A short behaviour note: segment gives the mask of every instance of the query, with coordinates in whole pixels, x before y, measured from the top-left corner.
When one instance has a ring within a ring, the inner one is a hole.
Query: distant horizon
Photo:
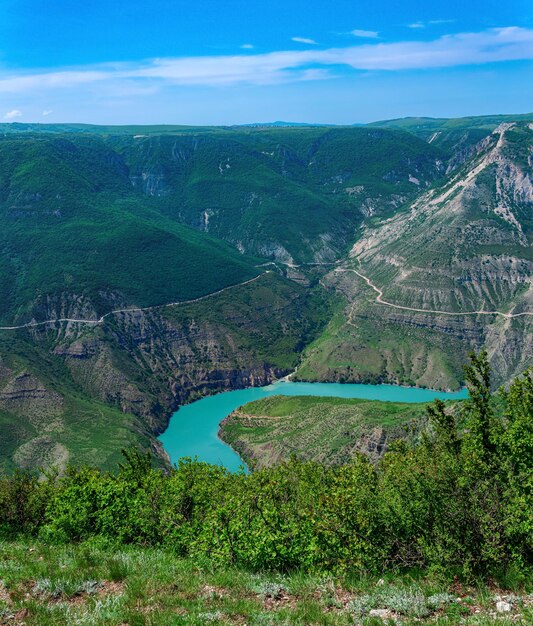
[[[217,127],[221,128],[262,126],[311,127],[323,127],[327,126],[344,127],[365,126],[382,122],[390,122],[413,119],[430,120],[454,120],[476,118],[521,117],[533,116],[533,110],[527,112],[478,114],[455,116],[446,116],[440,117],[425,115],[409,115],[400,117],[382,118],[364,122],[357,122],[342,124],[331,122],[313,122],[290,121],[278,119],[271,121],[220,124],[210,123],[203,124],[160,122],[155,123],[147,122],[123,123],[125,124],[101,122],[97,123],[72,121],[56,121],[52,122],[40,121],[0,121],[0,126],[32,125],[47,126],[79,126],[146,127],[154,126],[159,127]]]

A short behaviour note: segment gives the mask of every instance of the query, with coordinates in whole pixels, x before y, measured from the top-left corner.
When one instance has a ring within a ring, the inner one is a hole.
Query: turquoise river
[[[184,457],[198,457],[199,460],[224,466],[235,472],[243,463],[239,456],[226,444],[218,438],[219,423],[234,410],[243,404],[272,395],[298,395],[358,398],[373,400],[407,402],[429,402],[436,398],[445,399],[463,399],[467,397],[467,389],[451,393],[425,389],[388,385],[347,384],[335,383],[302,383],[282,380],[267,386],[225,392],[206,397],[179,408],[171,418],[168,428],[159,438],[173,463]]]

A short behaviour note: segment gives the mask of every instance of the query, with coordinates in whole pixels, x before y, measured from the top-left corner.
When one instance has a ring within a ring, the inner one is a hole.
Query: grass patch
[[[92,542],[61,547],[32,542],[0,543],[0,622],[7,624],[24,623],[29,625],[50,626],[77,624],[91,625],[148,624],[156,626],[172,624],[266,624],[345,626],[355,623],[376,624],[386,622],[452,624],[528,624],[533,617],[531,589],[527,585],[510,591],[497,586],[467,586],[430,577],[420,578],[407,573],[389,577],[385,580],[372,577],[325,577],[319,573],[298,571],[281,577],[266,573],[256,574],[233,568],[224,569],[179,558],[161,550],[142,548],[114,548]],[[509,612],[499,614],[495,606],[502,596],[511,607]],[[119,583],[112,581],[117,561],[125,566]]]

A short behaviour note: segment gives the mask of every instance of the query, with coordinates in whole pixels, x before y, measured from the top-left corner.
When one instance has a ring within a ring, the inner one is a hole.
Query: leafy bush
[[[45,481],[39,482],[36,474],[17,470],[12,477],[0,477],[0,535],[8,536],[18,533],[35,533],[43,523],[50,496],[56,486],[53,481],[56,476],[52,474],[47,476]]]

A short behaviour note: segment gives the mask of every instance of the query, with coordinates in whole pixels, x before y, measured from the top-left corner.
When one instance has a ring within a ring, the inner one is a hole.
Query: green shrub
[[[0,536],[13,536],[20,533],[34,534],[43,523],[50,496],[54,489],[54,475],[50,475],[40,483],[36,474],[26,471],[17,470],[12,477],[0,477]]]

